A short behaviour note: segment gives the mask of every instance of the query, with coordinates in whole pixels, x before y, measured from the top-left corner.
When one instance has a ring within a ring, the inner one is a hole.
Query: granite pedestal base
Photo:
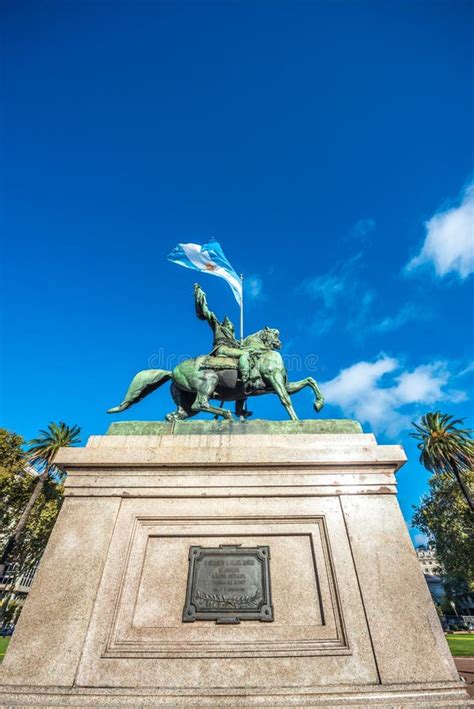
[[[396,499],[395,472],[406,459],[400,446],[379,446],[372,434],[362,434],[356,422],[304,422],[300,425],[247,423],[214,426],[197,421],[174,428],[158,424],[115,424],[109,436],[91,436],[85,448],[61,449],[56,461],[68,472],[65,501],[0,672],[0,704],[4,706],[272,706],[430,707],[467,706],[466,693],[458,677]],[[221,545],[269,546],[274,622],[244,621],[233,626],[203,620],[183,624],[190,546],[217,547]]]

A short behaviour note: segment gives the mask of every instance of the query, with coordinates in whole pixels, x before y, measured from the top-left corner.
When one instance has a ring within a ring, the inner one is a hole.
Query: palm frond
[[[464,480],[460,479],[461,474],[474,470],[474,443],[471,436],[473,430],[463,427],[465,419],[455,418],[451,415],[438,412],[429,412],[422,416],[419,423],[413,422],[414,431],[409,434],[418,441],[417,447],[420,452],[420,461],[424,467],[434,474],[444,474],[456,479],[463,488],[468,504],[472,505],[468,489]]]
[[[69,426],[60,420],[59,424],[52,422],[49,424],[47,430],[40,430],[40,436],[30,441],[27,455],[30,462],[39,466],[44,469],[52,466],[54,458],[59,448],[64,447],[73,446],[79,442],[80,427],[76,425]]]

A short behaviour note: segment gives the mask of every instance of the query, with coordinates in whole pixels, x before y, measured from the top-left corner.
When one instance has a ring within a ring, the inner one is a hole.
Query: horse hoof
[[[111,414],[115,413],[119,413],[129,408],[129,404],[124,402],[121,402],[123,403],[115,407],[113,407],[107,410],[106,413]]]

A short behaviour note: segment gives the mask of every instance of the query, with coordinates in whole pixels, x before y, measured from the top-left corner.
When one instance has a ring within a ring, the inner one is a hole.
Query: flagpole
[[[240,335],[241,343],[243,343],[243,337],[244,315],[243,311],[244,303],[244,289],[243,284],[244,278],[243,274],[240,275],[241,283],[241,290],[242,294],[241,296],[240,317]]]

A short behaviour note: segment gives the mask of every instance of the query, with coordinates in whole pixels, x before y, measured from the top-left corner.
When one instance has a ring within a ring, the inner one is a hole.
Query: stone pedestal
[[[466,693],[459,680],[396,499],[395,471],[406,461],[401,446],[378,446],[373,435],[361,433],[356,422],[323,422],[217,424],[199,421],[175,425],[126,423],[112,426],[111,435],[90,437],[86,447],[61,450],[56,461],[67,470],[66,498],[0,673],[0,704],[54,706],[285,706],[428,707],[466,706]],[[190,546],[216,547],[220,545],[269,546],[274,622],[244,621],[233,626],[204,620],[183,624]]]

